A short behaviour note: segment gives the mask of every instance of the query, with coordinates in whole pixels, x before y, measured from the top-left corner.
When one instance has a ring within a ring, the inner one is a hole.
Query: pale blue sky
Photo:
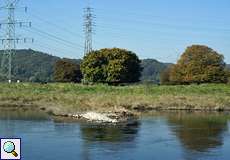
[[[108,47],[115,47],[126,48],[135,52],[141,58],[154,58],[164,62],[176,62],[180,54],[184,51],[187,46],[194,44],[201,44],[209,46],[225,56],[225,62],[230,63],[230,0],[91,0],[91,5],[94,9],[94,13],[96,17],[95,22],[96,23],[93,48],[98,49]],[[33,28],[29,29],[16,29],[19,36],[34,37],[35,41],[33,45],[29,43],[25,45],[19,43],[18,48],[32,48],[38,50],[44,51],[53,55],[72,58],[81,58],[83,55],[84,37],[83,30],[83,9],[87,4],[87,0],[21,0],[20,6],[28,6],[28,13],[24,14],[22,10],[17,11],[17,19],[33,21]],[[4,16],[3,11],[1,11],[1,18]]]

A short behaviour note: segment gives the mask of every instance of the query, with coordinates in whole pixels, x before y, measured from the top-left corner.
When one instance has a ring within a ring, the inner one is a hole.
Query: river
[[[211,113],[207,114],[203,113],[188,113],[180,112],[162,113],[156,112],[149,114],[143,115],[139,120],[132,123],[115,126],[113,125],[101,125],[81,122],[59,121],[53,119],[41,112],[27,111],[0,111],[0,137],[4,138],[17,137],[22,139],[22,156],[24,160],[113,160],[229,160],[230,156],[230,116],[226,114]]]

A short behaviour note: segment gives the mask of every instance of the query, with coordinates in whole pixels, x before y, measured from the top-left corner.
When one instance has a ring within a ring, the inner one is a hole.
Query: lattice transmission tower
[[[18,9],[17,6],[19,2],[19,0],[5,0],[3,6],[1,6],[1,9],[6,11],[6,19],[0,22],[1,31],[2,29],[5,33],[4,36],[5,37],[0,39],[2,43],[4,48],[3,51],[1,66],[1,72],[5,77],[6,75],[10,84],[12,80],[12,56],[15,52],[16,48],[16,44],[20,42],[21,41],[25,43],[27,43],[26,42],[28,38],[24,38],[18,37],[16,35],[16,27],[31,27],[31,22],[29,22],[19,21],[15,19],[15,10]],[[24,11],[27,12],[27,7],[23,7]],[[33,40],[31,37],[31,41],[33,42]]]
[[[93,13],[93,8],[91,8],[88,4],[88,7],[84,8],[84,28],[85,36],[85,40],[84,55],[88,54],[88,53],[92,52],[93,48],[93,44],[92,44],[93,42],[92,37],[93,39],[94,28],[93,28],[95,25],[94,21],[95,17]]]

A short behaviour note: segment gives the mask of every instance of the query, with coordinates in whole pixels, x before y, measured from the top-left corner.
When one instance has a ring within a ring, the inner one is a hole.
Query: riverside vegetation
[[[24,109],[29,107],[31,109],[40,109],[55,115],[73,113],[79,113],[88,111],[105,112],[120,110],[136,111],[159,110],[190,110],[213,111],[221,111],[230,110],[230,85],[224,84],[213,84],[191,85],[169,86],[160,86],[149,84],[122,86],[117,87],[106,85],[93,85],[89,86],[78,84],[63,84],[59,83],[49,84],[34,84],[30,83],[10,84],[2,83],[0,86],[0,105],[2,109],[7,108],[17,109],[20,108]]]
[[[29,49],[24,49],[22,50],[16,50],[14,55],[13,53],[12,58],[12,72],[13,78],[12,76],[13,81],[19,80],[23,82],[32,82],[41,83],[54,82],[55,68],[58,64],[58,61],[69,61],[74,63],[75,64],[80,64],[82,60],[83,59],[71,59],[65,58],[61,59],[60,57],[53,56],[42,52],[36,51]],[[150,81],[155,83],[159,83],[160,79],[160,73],[170,65],[171,64],[167,63],[160,62],[154,59],[142,59],[141,61],[141,65],[143,69],[141,78],[139,79],[142,81]],[[6,74],[6,70],[2,69],[0,69],[0,81],[6,81],[8,77],[5,77],[3,73],[5,72]],[[2,57],[3,53],[0,49],[0,62],[2,62]]]
[[[3,108],[24,108],[28,107],[43,110],[53,115],[75,117],[80,118],[84,117],[81,113],[93,111],[103,113],[107,113],[113,117],[125,117],[133,116],[135,112],[154,110],[190,110],[213,111],[226,111],[230,110],[230,85],[227,84],[230,76],[230,73],[226,66],[223,56],[210,48],[206,46],[196,45],[187,48],[181,57],[177,64],[170,66],[161,76],[161,80],[162,84],[171,84],[171,86],[161,86],[150,84],[139,84],[142,70],[141,62],[136,54],[125,49],[114,48],[110,49],[103,49],[89,53],[85,56],[80,65],[70,60],[58,60],[55,65],[54,70],[54,81],[63,83],[39,84],[24,83],[16,84],[0,84],[1,93],[0,94],[0,106]],[[88,114],[89,116],[98,117],[98,114],[94,114]],[[82,81],[84,84],[75,84]]]

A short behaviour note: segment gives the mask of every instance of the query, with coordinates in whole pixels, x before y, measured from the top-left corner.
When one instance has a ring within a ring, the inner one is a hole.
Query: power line
[[[52,38],[57,40],[60,41],[61,41],[68,45],[73,47],[84,48],[82,45],[74,43],[63,38],[61,38],[57,36],[50,33],[46,32],[34,27],[31,27],[31,29],[37,32]]]
[[[70,30],[68,29],[70,28],[60,26],[55,23],[54,23],[43,18],[34,14],[29,14],[34,18],[35,18],[40,21],[46,24],[48,24],[58,28],[62,31],[67,33],[73,36],[74,35],[75,35],[83,39],[84,38],[83,35],[77,33]]]
[[[41,37],[42,38],[44,38],[44,36],[48,39],[52,41],[52,42],[56,42],[58,45],[62,45],[69,48],[74,49],[72,50],[77,50],[77,47],[72,45],[68,43],[65,43],[53,37],[50,37],[49,35],[39,32],[38,32],[35,30],[30,29],[29,31],[28,29],[25,31],[31,32],[29,33],[35,34]]]
[[[31,17],[34,18],[39,21],[43,23],[48,24],[51,26],[53,26],[56,28],[54,29],[59,29],[60,31],[65,32],[72,36],[78,37],[82,39],[84,39],[86,38],[82,35],[69,29],[71,27],[65,27],[61,26],[56,23],[55,23],[52,21],[45,19],[40,16],[37,15],[39,15],[37,11],[36,12],[33,10],[34,13],[30,14]],[[99,41],[94,40],[97,44],[108,45],[106,44],[103,42],[103,43]],[[34,14],[35,13],[37,14]]]

